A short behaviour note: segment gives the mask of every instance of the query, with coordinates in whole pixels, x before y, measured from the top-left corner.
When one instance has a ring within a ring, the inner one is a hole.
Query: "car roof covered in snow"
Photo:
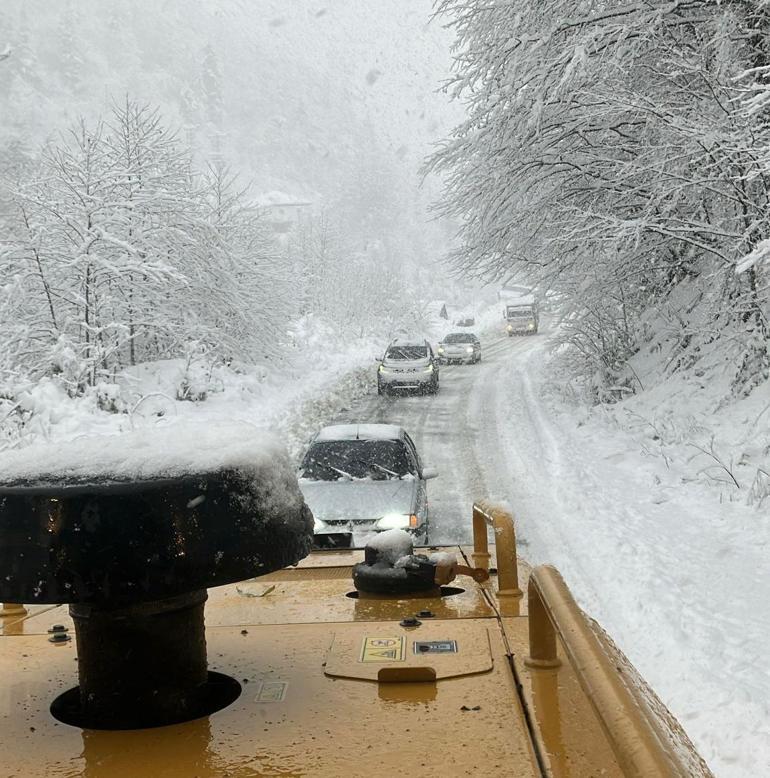
[[[362,439],[367,440],[397,440],[403,437],[404,433],[403,428],[396,425],[386,424],[345,424],[343,425],[333,425],[322,428],[316,437],[314,442],[325,441],[350,440]]]

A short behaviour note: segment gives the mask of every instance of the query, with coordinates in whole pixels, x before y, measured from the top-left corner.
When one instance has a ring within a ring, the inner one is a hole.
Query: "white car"
[[[453,362],[472,364],[481,361],[481,345],[479,339],[475,334],[467,332],[463,333],[452,333],[445,336],[442,341],[438,344],[437,351],[439,359],[442,363],[450,364]]]
[[[405,529],[423,543],[427,543],[429,526],[426,481],[436,476],[437,472],[423,466],[414,443],[402,427],[386,424],[347,424],[323,427],[312,441],[300,465],[299,484],[306,502],[313,514],[316,545],[326,547],[346,547],[363,544],[367,535],[391,529]]]
[[[428,392],[434,394],[439,391],[439,363],[429,342],[425,340],[416,340],[396,339],[389,345],[378,368],[377,379],[377,386],[379,394],[401,389],[417,390],[422,393]]]

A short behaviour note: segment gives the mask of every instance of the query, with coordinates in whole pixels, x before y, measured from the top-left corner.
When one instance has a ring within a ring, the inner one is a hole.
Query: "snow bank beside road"
[[[502,362],[487,399],[495,411],[485,423],[490,434],[497,434],[502,459],[497,466],[498,485],[509,495],[531,563],[549,562],[560,568],[584,609],[600,622],[676,716],[716,774],[730,778],[770,774],[770,671],[764,658],[770,639],[770,574],[767,563],[770,529],[757,500],[751,500],[748,489],[728,485],[725,471],[707,454],[707,466],[717,468],[709,475],[684,435],[697,419],[724,463],[746,461],[746,444],[754,457],[767,450],[767,427],[758,425],[766,395],[761,393],[733,405],[720,404],[716,388],[705,385],[700,396],[669,383],[613,407],[589,409],[568,404],[557,388],[567,379],[546,365],[545,342],[537,337],[512,350]],[[680,436],[661,436],[660,428],[683,431]]]
[[[275,430],[295,459],[317,427],[357,397],[375,390],[375,356],[382,352],[383,344],[374,338],[346,341],[306,332],[301,334],[294,358],[271,368],[242,365],[192,366],[182,359],[140,364],[119,374],[114,384],[104,384],[90,389],[83,395],[72,399],[55,379],[47,378],[17,390],[13,399],[0,399],[0,451],[9,463],[29,445],[56,444],[98,436],[112,436],[178,427],[221,427],[232,424],[244,424],[244,429]],[[206,398],[199,401],[178,400],[181,385]]]

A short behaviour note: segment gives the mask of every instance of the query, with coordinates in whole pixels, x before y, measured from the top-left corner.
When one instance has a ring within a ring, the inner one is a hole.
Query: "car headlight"
[[[530,322],[528,325],[528,329],[530,330],[534,330],[535,324]]]
[[[441,346],[438,347],[438,352],[439,354],[443,354],[444,352],[444,348]]]
[[[314,517],[314,534],[326,528],[327,526],[324,522]]]
[[[433,364],[429,364],[425,369],[426,374],[427,373],[431,373],[434,371],[434,367]]]
[[[405,514],[389,513],[378,520],[375,526],[377,530],[399,529],[414,528],[418,526],[418,519],[416,515],[412,514]]]
[[[508,332],[513,330],[513,326],[512,324],[508,324],[506,328]]]
[[[388,373],[389,371],[385,366],[381,365],[380,365],[378,369],[378,372],[381,373]]]
[[[470,354],[473,353],[473,347],[469,346],[467,347],[466,348],[466,352]]]

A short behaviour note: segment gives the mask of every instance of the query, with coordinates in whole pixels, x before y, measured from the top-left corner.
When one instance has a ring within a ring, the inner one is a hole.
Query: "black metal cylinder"
[[[204,589],[170,598],[111,610],[89,604],[71,604],[70,612],[74,620],[77,641],[80,703],[83,726],[114,729],[153,727],[188,720],[201,714],[207,679],[207,664],[204,625],[204,605],[208,595]]]

